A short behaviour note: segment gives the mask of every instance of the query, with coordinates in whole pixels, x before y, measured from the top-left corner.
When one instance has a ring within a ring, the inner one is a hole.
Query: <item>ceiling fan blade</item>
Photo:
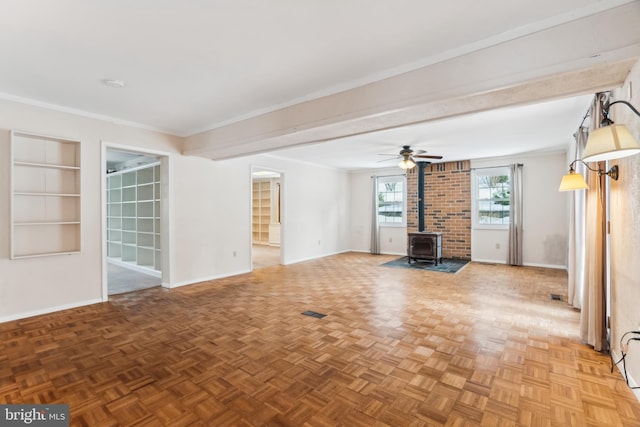
[[[413,155],[413,157],[418,158],[435,159],[442,159],[443,157],[444,156],[436,155]]]
[[[396,154],[380,154],[380,153],[377,155],[382,156],[386,156],[401,157],[400,155]]]
[[[389,158],[381,160],[380,160],[375,163],[378,163],[385,162],[393,160],[398,160],[395,158]]]

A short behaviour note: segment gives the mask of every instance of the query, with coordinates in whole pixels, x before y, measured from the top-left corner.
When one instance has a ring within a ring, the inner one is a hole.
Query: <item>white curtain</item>
[[[512,265],[519,266],[523,265],[523,181],[523,164],[510,164],[510,180],[511,184],[510,195],[510,217],[509,230],[508,253],[507,264]]]
[[[372,180],[372,208],[371,231],[371,239],[370,250],[371,254],[380,254],[380,239],[379,230],[378,207],[378,177],[373,175]]]
[[[577,309],[581,309],[585,284],[585,200],[585,190],[571,191],[568,259],[568,303]],[[575,139],[575,155],[573,160],[582,158],[589,132],[586,127],[581,126],[574,135]],[[574,165],[576,172],[584,175],[585,167],[581,162],[576,162]]]
[[[604,177],[592,172],[587,174],[587,183],[589,187],[586,196],[586,200],[585,271],[585,285],[583,296],[580,331],[582,340],[598,351],[608,351],[608,346],[606,326],[606,261],[605,216],[606,197],[604,185]],[[606,94],[599,94],[594,98],[590,113],[592,128],[600,123],[602,116],[602,105],[606,99]],[[595,169],[602,169],[606,166],[602,163],[591,165]]]

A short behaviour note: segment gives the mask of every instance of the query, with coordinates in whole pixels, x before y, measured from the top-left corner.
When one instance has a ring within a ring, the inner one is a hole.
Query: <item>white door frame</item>
[[[101,145],[101,229],[102,251],[101,255],[102,263],[102,301],[108,301],[107,254],[107,175],[106,171],[107,157],[107,151],[111,149],[155,156],[159,157],[161,162],[161,224],[161,240],[162,244],[161,255],[161,286],[171,289],[173,281],[171,276],[173,259],[171,241],[172,236],[170,222],[172,208],[171,199],[171,153],[137,146],[114,143],[102,140]]]
[[[253,245],[252,227],[253,199],[252,195],[253,193],[252,189],[253,183],[253,173],[257,171],[266,171],[279,174],[280,184],[280,237],[279,241],[280,257],[280,264],[285,266],[285,256],[284,252],[285,240],[285,223],[286,225],[285,216],[285,174],[283,171],[270,167],[266,167],[258,165],[252,164],[250,168],[249,181],[250,179],[250,189],[249,194],[250,204],[249,221],[250,253],[251,271],[253,271],[253,250],[252,243]]]

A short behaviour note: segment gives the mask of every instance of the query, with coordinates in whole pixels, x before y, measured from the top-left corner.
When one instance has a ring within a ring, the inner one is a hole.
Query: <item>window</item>
[[[380,225],[403,225],[406,223],[405,218],[404,206],[405,194],[405,178],[402,176],[396,176],[392,177],[378,177],[378,220]]]
[[[493,168],[484,170],[475,173],[475,201],[474,205],[475,221],[476,225],[481,226],[508,226],[510,221],[510,176],[508,168]]]

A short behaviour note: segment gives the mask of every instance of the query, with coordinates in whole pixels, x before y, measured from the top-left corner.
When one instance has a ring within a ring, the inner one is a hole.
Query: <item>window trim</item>
[[[378,189],[378,194],[382,185],[387,182],[402,182],[403,186],[402,215],[402,222],[382,222],[378,221],[378,227],[389,227],[393,228],[402,227],[407,227],[407,179],[406,175],[381,175],[376,177],[377,181]],[[379,213],[376,209],[376,215]]]
[[[478,212],[478,178],[485,176],[492,176],[507,175],[511,178],[510,168],[506,166],[497,166],[495,167],[485,167],[476,169],[472,169],[472,183],[471,187],[472,207],[472,225],[473,229],[496,230],[509,230],[509,224],[483,224],[479,223]],[[509,210],[511,212],[511,206]]]

